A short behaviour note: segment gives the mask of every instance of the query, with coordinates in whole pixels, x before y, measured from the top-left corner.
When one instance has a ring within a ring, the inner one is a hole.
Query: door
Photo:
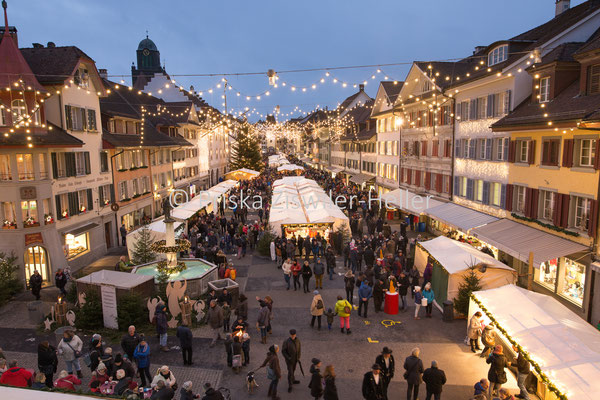
[[[111,222],[106,222],[104,225],[105,235],[105,239],[107,248],[111,248],[112,246],[112,242],[111,237],[112,239],[111,230]]]
[[[50,277],[48,257],[47,253],[44,247],[36,245],[27,248],[25,252],[24,259],[25,263],[25,277],[28,283],[29,279],[35,270],[39,272],[42,277],[44,284],[48,283],[50,281]]]

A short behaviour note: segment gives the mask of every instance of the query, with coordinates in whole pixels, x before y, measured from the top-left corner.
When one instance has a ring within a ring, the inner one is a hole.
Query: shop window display
[[[67,259],[71,259],[89,250],[88,233],[83,233],[78,235],[67,234],[65,238],[65,254]]]
[[[559,288],[559,294],[571,301],[581,306],[583,303],[585,276],[585,265],[579,263],[565,257],[563,271],[561,272],[562,278],[561,286]]]
[[[538,283],[554,291],[556,287],[556,283],[558,267],[558,259],[554,259],[541,263],[538,278],[536,279]]]

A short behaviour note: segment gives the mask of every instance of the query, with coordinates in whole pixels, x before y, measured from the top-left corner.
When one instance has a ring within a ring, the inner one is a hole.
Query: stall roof
[[[23,388],[4,386],[0,386],[0,398],[15,400],[98,400],[102,398],[95,396],[87,396],[77,393],[53,392],[38,390],[33,390],[30,388]]]
[[[555,299],[549,296],[529,291],[513,285],[507,285],[497,288],[473,293],[474,297],[487,309],[488,316],[492,316],[511,338],[519,344],[540,367],[542,371],[560,390],[564,392],[569,400],[589,400],[596,399],[600,389],[600,333],[593,327]]]
[[[419,244],[447,270],[451,274],[457,273],[466,270],[471,266],[483,263],[487,266],[498,269],[513,270],[513,269],[487,254],[480,251],[469,244],[457,241],[443,236],[438,237],[427,241],[419,242]]]
[[[389,205],[400,208],[400,209],[416,215],[423,213],[428,209],[444,204],[444,203],[434,199],[427,195],[421,195],[413,193],[406,189],[397,189],[381,195],[381,201],[387,201]]]
[[[277,169],[277,171],[285,171],[304,170],[304,167],[293,164],[286,164],[279,166]]]
[[[366,174],[356,174],[358,175],[353,175],[350,179],[350,181],[360,185],[373,179],[375,179],[375,176]]]
[[[147,281],[155,279],[153,278],[155,277],[143,275],[109,270],[101,270],[92,273],[84,277],[77,279],[77,282],[80,282],[88,284],[106,284],[114,286],[121,289],[131,289]]]
[[[485,225],[498,220],[498,218],[465,207],[454,203],[445,203],[425,210],[426,214],[464,232],[468,232],[473,228]]]
[[[325,170],[330,171],[328,172],[339,173],[343,171],[344,171],[344,169],[343,167],[335,166],[325,166]]]
[[[527,263],[529,259],[529,252],[533,252],[534,258],[534,266],[539,267],[542,262],[569,255],[575,253],[588,250],[588,247],[577,243],[507,219],[502,219],[483,226],[472,229],[470,234],[475,237],[498,248],[506,253]]]

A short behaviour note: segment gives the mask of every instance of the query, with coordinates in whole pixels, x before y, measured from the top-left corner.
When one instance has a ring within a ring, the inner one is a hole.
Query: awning
[[[472,229],[470,234],[475,237],[494,246],[508,254],[528,264],[529,252],[533,252],[534,258],[534,266],[539,267],[542,262],[569,255],[578,252],[587,251],[588,247],[574,242],[507,219],[502,219],[483,226]]]
[[[362,184],[371,180],[375,179],[375,176],[370,175],[366,174],[356,174],[358,175],[353,175],[350,179],[350,181],[355,183],[359,185],[363,185]]]
[[[301,161],[308,164],[308,163],[312,163],[313,161],[314,160],[310,157],[302,157],[304,158],[300,158],[300,162]]]
[[[70,234],[75,236],[88,231],[100,225],[97,223],[90,223],[73,229],[64,231],[64,234]]]
[[[594,262],[590,264],[592,269],[593,270],[594,270],[599,273],[600,273],[600,262]]]
[[[334,173],[339,173],[343,171],[344,171],[344,169],[343,167],[335,166],[326,166],[323,168],[328,171]]]
[[[446,203],[441,205],[424,210],[426,214],[451,226],[466,233],[468,233],[470,229],[488,224],[489,223],[497,221],[498,218],[464,207],[454,203]]]
[[[405,189],[397,189],[390,192],[382,194],[381,197],[382,203],[387,201],[387,205],[398,208],[409,213],[417,215],[424,213],[426,209],[432,208],[445,203],[433,199],[432,196],[416,194]]]

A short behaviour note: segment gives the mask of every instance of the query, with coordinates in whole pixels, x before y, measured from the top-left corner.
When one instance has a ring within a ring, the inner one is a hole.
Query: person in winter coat
[[[333,278],[335,271],[336,261],[335,254],[332,247],[329,247],[326,253],[326,258],[327,272],[329,276],[329,280],[333,280]]]
[[[339,400],[337,392],[337,388],[335,382],[335,377],[336,377],[333,365],[327,365],[323,374],[324,385],[323,398],[325,400]]]
[[[270,318],[270,312],[269,308],[267,304],[264,300],[259,300],[260,308],[256,325],[257,328],[260,332],[261,336],[261,342],[265,345],[267,342],[267,328],[269,324]]]
[[[67,292],[66,292],[65,288],[67,284],[68,280],[62,269],[58,269],[55,275],[55,283],[56,287],[60,290],[61,294],[61,295],[66,296]]]
[[[392,350],[387,347],[384,347],[381,354],[377,356],[375,361],[381,368],[381,375],[383,379],[384,391],[385,398],[387,399],[387,392],[389,384],[394,376],[395,370],[395,360],[392,354]]]
[[[480,355],[483,358],[487,357],[489,353],[493,350],[496,344],[496,334],[493,325],[489,324],[485,326],[482,336],[482,343],[484,347]]]
[[[127,356],[131,360],[133,360],[133,354],[136,348],[139,343],[139,336],[136,332],[136,327],[132,325],[128,327],[128,332],[122,337],[121,342],[121,346],[123,351]]]
[[[428,262],[423,273],[423,285],[425,285],[430,282],[431,282],[433,270],[433,264],[430,262]]]
[[[378,363],[372,365],[371,371],[364,374],[362,386],[362,395],[365,400],[386,400],[384,388],[384,380],[381,374],[381,367]]]
[[[180,342],[180,345],[182,352],[183,361],[184,365],[192,365],[193,363],[192,359],[193,355],[193,350],[192,345],[193,335],[191,331],[186,322],[182,322],[182,324],[177,328],[176,335]]]
[[[352,302],[353,300],[353,294],[356,281],[355,275],[353,274],[352,270],[348,270],[345,274],[344,276],[344,280],[346,292],[346,298],[348,302]]]
[[[149,371],[150,361],[150,347],[145,340],[145,338],[142,334],[140,337],[140,343],[136,347],[134,351],[134,358],[138,367],[138,371],[141,381],[143,387],[147,387],[147,385],[152,381],[152,377]]]
[[[352,308],[352,304],[346,300],[343,299],[342,296],[337,296],[337,301],[335,307],[335,313],[340,317],[340,323],[341,333],[344,333],[344,326],[345,324],[347,334],[351,334],[350,327],[350,316]]]
[[[310,291],[309,286],[310,278],[312,277],[313,273],[308,262],[309,261],[304,261],[301,271],[302,278],[303,282],[303,292],[305,293],[309,293]]]
[[[2,373],[0,377],[0,384],[16,387],[32,387],[32,382],[33,374],[27,370],[18,366],[18,363],[15,359],[8,364],[9,369]]]
[[[183,383],[180,393],[180,400],[192,400],[200,398],[200,394],[194,394],[192,390],[193,384],[191,381],[187,381]]]
[[[423,380],[426,385],[426,400],[430,400],[433,395],[434,400],[440,400],[443,386],[446,382],[446,377],[444,371],[438,368],[437,361],[433,360],[431,364],[431,367],[425,370],[423,374]]]
[[[406,298],[410,285],[410,281],[408,277],[403,270],[401,272],[397,281],[398,285],[398,291],[400,298],[402,302],[402,311],[406,311]]]
[[[516,363],[517,369],[517,384],[520,390],[520,393],[518,397],[525,400],[529,400],[529,393],[525,385],[525,382],[530,372],[530,364],[525,357],[522,350],[513,345],[513,349],[518,355]]]
[[[290,290],[290,284],[292,272],[291,271],[292,265],[293,265],[291,260],[287,259],[282,265],[282,270],[284,275],[284,279],[287,285],[286,290]]]
[[[169,387],[176,391],[177,386],[177,382],[175,377],[170,370],[168,366],[164,365],[158,369],[156,374],[152,380],[151,387],[155,388],[159,381],[163,381],[166,387]]]
[[[122,369],[125,373],[125,377],[130,378],[135,378],[136,372],[135,374],[135,369],[132,362],[125,358],[119,353],[115,357],[113,367],[113,379],[117,379],[117,372]]]
[[[476,350],[482,350],[479,346],[479,338],[481,335],[481,321],[482,313],[478,310],[471,318],[469,322],[467,334],[469,340],[471,351],[476,354]]]
[[[316,289],[313,293],[314,295],[311,303],[310,310],[312,316],[311,323],[311,327],[314,327],[315,319],[318,321],[318,330],[322,329],[321,328],[321,322],[322,316],[324,312],[324,303],[322,297]]]
[[[267,377],[270,381],[268,392],[268,396],[270,396],[272,400],[277,400],[281,399],[277,396],[277,389],[278,383],[281,378],[281,372],[279,360],[277,353],[279,352],[279,347],[275,345],[270,346],[270,347],[266,357],[264,361],[260,367],[267,367]]]
[[[382,310],[382,306],[384,299],[385,290],[386,290],[382,281],[376,278],[373,287],[373,296],[375,311],[377,313]],[[365,312],[365,316],[366,318],[366,314]]]
[[[295,291],[301,287],[299,279],[300,279],[300,274],[302,269],[298,262],[294,261],[291,267],[291,272],[293,280],[294,290]]]
[[[79,385],[83,382],[72,374],[68,374],[66,370],[62,370],[59,374],[57,379],[54,383],[54,387],[61,390],[70,391],[76,391],[75,385]]]
[[[498,395],[498,391],[503,384],[507,382],[507,377],[505,369],[509,367],[511,364],[503,353],[503,349],[502,345],[496,345],[492,354],[487,358],[486,363],[491,365],[488,372],[488,379],[490,383],[489,388],[489,397],[496,396]]]
[[[415,308],[414,319],[416,320],[420,319],[419,315],[419,311],[421,307],[422,303],[423,295],[421,292],[421,290],[420,286],[415,286],[414,289],[414,294]]]
[[[29,284],[31,289],[32,294],[36,297],[36,300],[40,300],[40,294],[42,286],[43,280],[42,276],[40,275],[39,271],[35,270],[33,274],[31,276],[29,280]]]
[[[325,271],[325,267],[322,261],[321,257],[316,257],[315,263],[313,268],[315,277],[315,289],[323,289],[322,285],[323,281],[323,276]]]
[[[316,400],[320,399],[323,394],[323,382],[322,384],[323,377],[320,372],[321,365],[321,361],[316,358],[311,359],[312,364],[310,368],[311,378],[310,382],[308,386],[311,390],[311,396]]]
[[[215,300],[210,302],[210,306],[206,316],[209,325],[213,331],[213,336],[214,336],[210,345],[212,347],[216,344],[217,340],[221,340],[220,331],[223,326],[224,319],[222,310]]]
[[[420,353],[420,348],[414,348],[411,355],[405,359],[404,366],[403,366],[405,370],[404,377],[407,382],[407,400],[411,399],[416,400],[418,399],[419,387],[422,381],[422,376],[424,369],[422,361],[419,357]]]
[[[154,388],[154,390],[149,400],[173,400],[175,391],[170,387],[166,385],[165,381],[158,381]]]
[[[358,315],[361,316],[361,312],[364,306],[364,318],[367,318],[368,308],[368,301],[372,296],[373,292],[369,282],[363,281],[358,291],[359,302],[358,311]]]
[[[92,373],[92,377],[88,385],[93,393],[100,393],[100,386],[110,379],[110,376],[107,371],[107,367],[101,362],[100,362],[97,367]]]
[[[424,287],[422,294],[425,299],[427,299],[426,312],[426,317],[431,319],[432,315],[432,310],[433,304],[435,300],[435,295],[432,289],[431,288],[431,283],[427,282]]]
[[[487,379],[483,378],[481,380],[474,385],[474,396],[481,395],[487,396],[487,394],[489,387],[489,382]]]
[[[159,339],[160,349],[165,352],[168,352],[167,342],[168,336],[167,331],[168,327],[166,314],[165,311],[166,308],[164,302],[159,302],[156,307],[154,316],[156,327],[157,334],[159,335]]]
[[[58,354],[62,357],[66,365],[68,374],[72,375],[74,368],[79,378],[83,377],[79,360],[80,359],[76,356],[82,351],[83,343],[79,337],[72,330],[63,331],[63,337],[57,347]]]
[[[56,369],[58,362],[57,355],[57,351],[53,346],[49,345],[48,341],[42,341],[38,346],[38,370],[46,376],[45,384],[50,388],[52,387],[53,375],[56,371]]]
[[[238,299],[238,303],[236,308],[235,313],[238,318],[240,317],[245,321],[247,321],[248,317],[248,304],[247,300],[248,300],[245,294],[240,294],[240,295]]]
[[[288,392],[292,392],[292,385],[300,383],[298,380],[296,380],[294,375],[297,364],[300,359],[301,355],[301,343],[299,339],[296,334],[296,330],[292,328],[289,332],[290,336],[285,340],[282,346],[282,354],[285,360],[288,372]]]

